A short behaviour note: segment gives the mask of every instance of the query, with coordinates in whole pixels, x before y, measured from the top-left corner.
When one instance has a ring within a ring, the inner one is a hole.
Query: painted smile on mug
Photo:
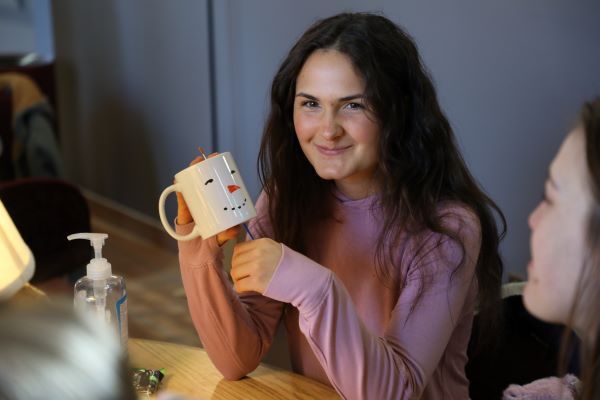
[[[230,202],[230,207],[224,207],[223,210],[228,211],[230,210],[235,212],[243,207],[245,207],[247,202],[247,198],[243,198],[242,204],[235,206],[231,206],[231,203],[238,204],[241,202],[239,201],[230,201],[234,199],[231,199],[228,195],[229,204]],[[242,192],[240,191],[241,187],[235,184],[227,185],[227,191],[233,195],[236,194],[238,195],[234,197],[239,197],[243,196]],[[205,186],[209,185],[209,184],[214,182],[214,179],[210,178],[205,182]],[[233,169],[231,172],[232,176],[237,172]]]

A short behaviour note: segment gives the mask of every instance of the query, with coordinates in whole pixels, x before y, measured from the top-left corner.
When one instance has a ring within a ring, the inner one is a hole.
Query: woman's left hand
[[[263,294],[272,277],[282,255],[282,245],[279,243],[267,238],[262,238],[256,240],[248,241],[237,244],[234,249],[232,259],[232,267],[230,273],[233,280],[235,290],[238,292],[254,291]]]

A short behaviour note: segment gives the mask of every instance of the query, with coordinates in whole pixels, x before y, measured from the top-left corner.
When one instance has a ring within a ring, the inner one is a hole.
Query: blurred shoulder
[[[446,229],[462,238],[470,237],[475,239],[479,239],[481,234],[481,226],[479,217],[474,210],[463,203],[455,201],[445,201],[440,203],[437,210],[442,226]]]

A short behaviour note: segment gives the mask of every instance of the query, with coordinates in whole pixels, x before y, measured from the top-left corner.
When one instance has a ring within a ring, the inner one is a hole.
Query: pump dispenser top
[[[109,235],[102,233],[78,233],[67,236],[67,240],[82,239],[89,240],[91,245],[94,249],[94,257],[87,266],[87,277],[92,280],[100,280],[107,279],[112,275],[111,265],[106,258],[102,258],[102,248]]]

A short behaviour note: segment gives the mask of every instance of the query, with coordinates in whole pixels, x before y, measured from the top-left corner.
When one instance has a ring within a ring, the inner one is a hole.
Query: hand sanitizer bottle
[[[122,345],[126,350],[128,335],[127,312],[127,294],[124,280],[121,276],[112,275],[111,264],[102,255],[102,246],[109,235],[101,233],[78,233],[67,236],[68,240],[81,239],[90,240],[95,256],[87,266],[87,274],[76,282],[74,288],[74,304],[76,309],[85,312],[94,314],[114,327],[116,334],[120,336]]]

